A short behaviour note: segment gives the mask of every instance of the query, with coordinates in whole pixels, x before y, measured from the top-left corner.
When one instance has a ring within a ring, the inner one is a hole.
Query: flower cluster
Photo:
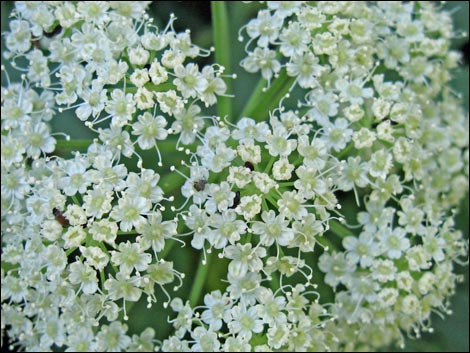
[[[17,2],[6,38],[7,53],[3,54],[22,74],[20,83],[9,82],[2,89],[2,271],[2,330],[27,350],[47,351],[57,346],[70,351],[263,351],[372,350],[403,341],[403,332],[416,336],[431,329],[430,312],[449,313],[448,302],[459,278],[452,269],[467,253],[467,244],[452,218],[469,184],[468,120],[447,84],[459,57],[448,49],[453,32],[450,16],[430,3],[269,2],[239,32],[249,37],[241,67],[268,80],[267,96],[281,96],[272,111],[253,110],[241,118],[204,116],[200,105],[212,106],[227,92],[223,66],[215,64],[199,68],[196,58],[212,53],[191,43],[190,32],[176,33],[173,27],[174,17],[160,30],[145,13],[148,2]],[[156,317],[155,328],[170,322],[174,329],[169,337],[160,337],[151,326],[138,334],[128,333],[128,324],[135,320],[128,306],[146,297],[149,313],[158,305],[171,308],[176,315]],[[178,241],[189,246],[202,257],[190,296],[181,295],[180,287],[188,277],[168,255]],[[82,150],[66,135],[51,131],[47,122],[68,117],[70,111],[95,137]],[[199,296],[208,267],[219,263],[227,268],[223,288]],[[145,158],[144,149],[155,153],[151,160]],[[292,107],[293,96],[301,97]]]

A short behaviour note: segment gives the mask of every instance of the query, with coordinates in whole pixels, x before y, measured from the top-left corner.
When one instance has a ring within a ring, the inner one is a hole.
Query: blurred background
[[[427,352],[432,351],[452,351],[469,352],[469,266],[458,267],[457,271],[465,276],[465,282],[459,285],[456,295],[451,299],[453,314],[444,320],[437,316],[433,317],[434,334],[425,334],[421,340],[408,339],[405,351]],[[156,24],[160,27],[165,27],[170,13],[174,13],[178,19],[173,26],[178,32],[190,28],[193,42],[204,48],[208,48],[213,44],[212,35],[210,1],[155,1],[150,5],[151,16],[156,19]],[[252,90],[258,81],[258,75],[245,73],[238,64],[244,56],[243,44],[237,41],[238,29],[251,17],[256,13],[257,4],[245,4],[241,2],[228,2],[228,9],[231,32],[232,65],[231,72],[238,74],[238,79],[232,82],[233,90],[236,94],[233,105],[235,114],[240,113]],[[460,66],[455,72],[452,84],[456,92],[462,94],[465,107],[469,112],[469,44],[467,36],[454,39],[453,48],[462,52],[465,57]],[[168,335],[167,328],[160,326],[155,318],[165,316],[168,312],[161,309],[150,314],[144,305],[136,305],[132,310],[132,316],[136,315],[139,319],[137,323],[129,324],[131,333],[136,333],[149,326],[155,327],[158,337],[162,338]],[[469,29],[469,2],[465,1],[445,2],[444,7],[452,12],[456,29],[468,33]],[[89,132],[80,128],[81,124],[77,118],[69,119],[53,119],[54,129],[71,132],[73,138],[90,138]],[[178,258],[179,270],[186,273],[194,272],[198,257],[186,247],[178,251]],[[468,240],[469,228],[469,201],[468,194],[461,207],[457,225],[464,233]],[[8,16],[13,6],[13,1],[1,1],[1,29],[2,33],[8,29]],[[210,269],[216,279],[221,277],[215,274],[226,270],[226,264],[220,262],[220,265]],[[209,280],[206,290],[211,290],[221,285]],[[18,80],[18,74],[9,68],[9,73],[12,80]],[[181,292],[189,292],[191,284],[187,281]],[[393,351],[402,351],[395,347],[389,347]],[[2,54],[4,49],[4,40],[2,36]],[[2,56],[2,65],[8,66]],[[204,60],[210,62],[214,59],[210,57]],[[5,78],[2,73],[2,86]]]

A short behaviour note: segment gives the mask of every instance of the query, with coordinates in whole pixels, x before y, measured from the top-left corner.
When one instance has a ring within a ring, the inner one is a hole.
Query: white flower
[[[366,128],[361,128],[360,130],[353,133],[353,137],[352,138],[354,142],[354,145],[356,149],[368,148],[372,147],[373,144],[376,139],[375,133],[371,130]]]
[[[251,140],[243,140],[239,142],[241,143],[237,146],[237,151],[240,157],[246,162],[250,162],[256,164],[260,162],[261,162],[261,149],[259,145],[255,145],[253,141]]]
[[[288,219],[294,219],[299,220],[306,216],[308,212],[303,203],[305,201],[305,197],[295,191],[291,192],[284,192],[281,197],[277,203],[279,207],[279,211],[282,215]]]
[[[168,77],[168,74],[166,69],[155,59],[152,63],[149,70],[148,69],[148,74],[154,84],[158,85],[167,81]]]
[[[93,222],[89,227],[89,231],[93,238],[95,240],[99,242],[106,242],[109,244],[114,245],[115,240],[117,235],[118,227],[116,223],[112,222],[107,219],[102,220]]]
[[[77,247],[82,244],[86,237],[86,233],[83,229],[81,225],[77,226],[69,227],[63,236],[64,244],[64,248],[68,249]]]
[[[250,220],[255,216],[260,213],[261,209],[261,204],[262,200],[260,196],[256,195],[251,195],[249,196],[245,196],[241,197],[240,202],[240,203],[235,209],[235,211],[239,214],[243,215],[243,216],[246,220]]]
[[[346,258],[352,262],[352,263],[359,264],[361,268],[365,268],[370,267],[373,263],[374,259],[382,253],[381,248],[377,242],[374,239],[372,234],[367,232],[362,232],[358,238],[352,236],[348,236],[343,239],[343,245],[346,250]]]
[[[27,21],[19,20],[13,20],[9,23],[10,31],[6,37],[6,45],[9,50],[15,53],[21,53],[25,52],[29,50],[31,46],[31,35],[30,26]]]
[[[323,124],[325,128],[325,133],[322,138],[326,142],[329,147],[334,149],[335,151],[339,151],[345,148],[346,144],[350,141],[353,130],[348,128],[349,125],[346,119],[340,118],[336,119],[334,124],[329,123]]]
[[[263,330],[264,326],[264,322],[260,317],[258,311],[256,307],[251,307],[248,309],[243,305],[239,304],[230,310],[231,321],[228,322],[228,326],[231,333],[237,334],[242,338],[249,340],[251,339],[253,333],[259,333]]]
[[[250,169],[247,168],[243,166],[238,167],[234,167],[232,165],[229,169],[229,175],[226,180],[230,183],[235,184],[238,188],[242,188],[246,186],[247,184],[251,182],[252,176]]]
[[[255,73],[261,70],[262,77],[269,82],[275,74],[276,75],[281,69],[281,65],[277,59],[276,61],[276,53],[270,49],[264,48],[256,48],[254,52],[250,52],[247,58],[243,59],[240,63],[245,70],[251,73]]]
[[[179,91],[180,91],[184,98],[195,97],[200,93],[205,91],[208,86],[208,82],[206,78],[200,73],[197,64],[190,63],[185,66],[181,65],[177,65],[174,70],[176,78],[173,81]]]
[[[69,278],[71,283],[76,284],[80,284],[80,288],[84,294],[92,294],[96,292],[98,288],[98,280],[96,276],[96,271],[89,266],[78,261],[70,264],[70,271]]]
[[[119,127],[123,126],[132,119],[132,115],[135,111],[135,102],[131,93],[125,94],[122,90],[118,89],[114,89],[111,93],[111,99],[106,104],[105,109],[112,117],[112,121],[114,126]]]
[[[148,213],[151,207],[151,203],[148,199],[138,196],[137,197],[127,194],[122,198],[118,200],[118,205],[113,208],[110,214],[111,217],[118,222],[120,222],[120,229],[123,231],[130,231],[134,227],[138,227],[146,222],[146,219],[142,216]]]
[[[221,172],[225,167],[229,166],[231,162],[235,157],[235,151],[231,148],[220,142],[215,149],[211,148],[207,145],[202,146],[198,146],[197,150],[197,154],[201,157],[201,165],[216,173]]]
[[[240,140],[240,143],[248,143],[251,141],[255,140],[259,142],[264,142],[267,134],[269,130],[269,126],[264,122],[256,123],[253,119],[246,117],[242,117],[237,123],[237,128],[232,131],[232,137],[237,140]]]
[[[41,122],[37,123],[31,124],[26,124],[23,128],[23,132],[26,139],[25,142],[25,146],[27,155],[34,159],[38,158],[41,154],[50,153],[54,151],[56,143],[56,140],[50,135],[48,126]]]
[[[209,324],[211,331],[216,331],[221,329],[222,325],[222,320],[226,311],[230,309],[230,302],[225,293],[223,296],[219,289],[213,292],[204,296],[204,302],[206,309],[202,312],[201,319],[207,324]]]
[[[210,220],[210,225],[215,228],[209,233],[208,239],[211,245],[212,245],[217,249],[223,248],[228,244],[226,243],[235,244],[239,240],[241,235],[246,230],[246,224],[241,220],[236,220],[236,215],[235,211],[231,210],[227,210],[221,214],[213,214]]]
[[[394,281],[395,277],[395,273],[397,272],[397,269],[392,261],[387,259],[388,260],[380,259],[376,259],[373,263],[371,269],[372,278],[376,279],[380,282]]]
[[[258,12],[258,18],[250,20],[246,27],[246,31],[251,38],[258,38],[257,44],[261,47],[267,47],[270,42],[274,42],[277,38],[281,27],[283,22],[282,19],[275,15],[272,17],[270,11],[266,10],[262,10]]]
[[[132,340],[126,334],[128,328],[125,324],[115,321],[109,325],[103,325],[100,329],[96,336],[97,350],[102,351],[120,351],[124,350],[128,347]]]
[[[225,248],[225,255],[227,258],[232,260],[229,264],[229,272],[236,277],[240,277],[245,275],[249,271],[253,272],[257,272],[261,271],[263,267],[263,263],[261,259],[266,256],[266,249],[262,247],[257,247],[255,250],[250,243],[242,244],[238,243],[234,245],[230,245]]]
[[[222,212],[228,209],[233,204],[233,200],[235,196],[235,193],[231,191],[230,185],[226,182],[222,182],[220,185],[216,184],[211,184],[207,186],[208,190],[208,199],[205,205],[206,211],[210,214],[214,213],[217,211]]]
[[[287,28],[284,28],[279,36],[279,39],[281,43],[280,48],[281,53],[286,57],[290,57],[298,55],[302,55],[304,52],[308,50],[308,45],[311,39],[308,31],[301,27],[301,25],[297,22],[290,22]]]
[[[132,74],[130,77],[131,82],[137,87],[141,87],[147,83],[150,79],[149,74],[147,69],[136,69]]]
[[[335,288],[340,282],[344,283],[348,276],[356,270],[356,266],[351,260],[347,259],[343,253],[334,252],[333,254],[323,253],[320,257],[318,266],[322,272],[326,273],[325,280],[326,283]]]
[[[337,181],[338,187],[345,191],[349,191],[355,187],[355,185],[362,188],[366,186],[369,182],[367,177],[368,167],[368,163],[362,162],[361,157],[348,157],[347,161],[343,161],[340,167],[339,172],[339,177]]]
[[[275,180],[288,180],[290,179],[292,175],[292,171],[295,169],[294,165],[290,164],[288,159],[286,158],[281,158],[273,164],[272,173]]]
[[[139,243],[143,249],[147,249],[151,247],[156,254],[158,252],[164,249],[166,239],[176,235],[177,231],[177,224],[173,221],[162,221],[162,214],[158,211],[150,213],[147,217],[148,221],[144,224],[138,226],[137,231],[143,236],[139,239]]]
[[[150,56],[150,53],[146,50],[140,46],[128,50],[129,58],[129,59],[132,65],[142,66],[147,64]]]
[[[83,198],[84,203],[83,205],[85,212],[88,217],[101,218],[103,215],[108,213],[112,209],[111,203],[113,199],[111,191],[102,189],[96,185],[93,190],[89,190]]]
[[[96,246],[86,246],[88,247],[81,246],[80,251],[86,260],[86,264],[92,266],[99,271],[103,271],[105,267],[109,261],[109,256],[100,248]]]
[[[120,272],[123,276],[130,275],[133,270],[134,269],[139,272],[145,271],[151,261],[151,254],[145,253],[143,248],[139,244],[135,243],[131,243],[128,241],[125,243],[120,243],[118,247],[118,251],[111,251],[111,262],[117,266],[119,266]]]
[[[207,86],[201,93],[201,100],[205,103],[206,107],[215,104],[217,101],[217,96],[224,95],[227,89],[227,86],[224,81],[219,75],[215,73],[213,67],[209,66],[205,66],[202,70],[202,75],[207,81]]]
[[[85,212],[81,206],[74,204],[70,204],[72,205],[68,205],[66,210],[64,213],[64,215],[69,223],[73,226],[77,226],[81,225],[86,224],[87,220],[87,218]]]
[[[96,79],[92,84],[92,89],[86,88],[84,89],[80,96],[84,101],[76,110],[76,114],[79,119],[83,121],[87,120],[91,114],[95,119],[101,113],[105,106],[107,102],[107,89],[104,89]]]
[[[269,191],[277,185],[277,183],[269,177],[269,175],[265,173],[255,172],[253,172],[253,182],[258,189],[263,193],[265,194],[269,193]]]
[[[392,230],[394,231],[385,230],[385,236],[382,236],[381,242],[383,250],[387,255],[391,259],[397,259],[401,258],[403,252],[405,252],[410,246],[410,240],[406,237],[406,233],[403,228],[398,227]]]
[[[145,150],[150,149],[155,146],[157,140],[164,140],[168,136],[168,132],[165,128],[167,122],[163,116],[153,116],[148,112],[144,112],[144,114],[138,116],[138,121],[132,124],[133,129],[132,133],[138,136],[137,141],[140,147]]]
[[[290,62],[287,63],[287,73],[289,76],[296,77],[298,83],[300,87],[304,88],[308,88],[312,89],[318,86],[317,80],[316,78],[321,74],[324,69],[319,63],[318,58],[314,54],[310,53],[304,53],[293,57]]]
[[[294,238],[294,234],[293,230],[289,226],[289,222],[284,219],[284,216],[280,215],[276,216],[273,210],[263,211],[261,215],[263,222],[254,222],[252,226],[253,233],[260,235],[260,241],[262,245],[269,246],[276,242],[278,244],[282,246],[288,245],[290,241]]]
[[[289,134],[287,130],[281,126],[277,126],[274,131],[266,136],[266,141],[268,150],[271,156],[279,156],[286,157],[290,155],[295,149],[297,145],[297,141],[294,139],[289,139]]]

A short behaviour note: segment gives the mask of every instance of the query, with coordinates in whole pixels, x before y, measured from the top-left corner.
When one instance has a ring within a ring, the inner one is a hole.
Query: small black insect
[[[197,191],[202,191],[204,190],[207,183],[207,180],[204,178],[203,178],[199,180],[194,182],[193,185],[194,189]]]
[[[56,208],[53,209],[53,214],[55,217],[56,221],[64,227],[69,227],[70,225],[69,221],[67,219],[63,214],[63,213]]]
[[[233,202],[232,206],[228,207],[231,209],[235,209],[240,203],[240,191],[236,191],[235,194],[233,201]]]
[[[253,171],[254,170],[254,166],[251,162],[247,161],[246,161],[244,165],[244,167],[248,168],[249,169],[251,170],[249,171]]]
[[[44,32],[44,36],[48,38],[51,38],[61,33],[62,29],[63,28],[59,25],[57,25],[52,31],[48,32]]]

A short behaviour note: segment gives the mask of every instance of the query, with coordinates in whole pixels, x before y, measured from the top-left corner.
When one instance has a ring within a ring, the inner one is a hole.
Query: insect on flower
[[[63,214],[63,213],[56,208],[53,209],[53,214],[55,217],[56,221],[64,227],[69,227],[70,225],[69,221],[67,219]]]
[[[228,207],[231,209],[235,209],[240,203],[240,191],[236,191],[233,201],[233,202],[232,206]]]
[[[62,32],[62,26],[58,25],[54,28],[54,29],[49,32],[44,32],[44,36],[48,38],[52,38],[52,37],[56,36]]]
[[[207,180],[204,178],[203,178],[199,180],[194,182],[193,186],[196,191],[202,191],[204,190],[207,183]]]
[[[251,172],[252,171],[254,170],[254,166],[251,162],[247,161],[246,161],[244,165],[244,167],[248,168]]]

